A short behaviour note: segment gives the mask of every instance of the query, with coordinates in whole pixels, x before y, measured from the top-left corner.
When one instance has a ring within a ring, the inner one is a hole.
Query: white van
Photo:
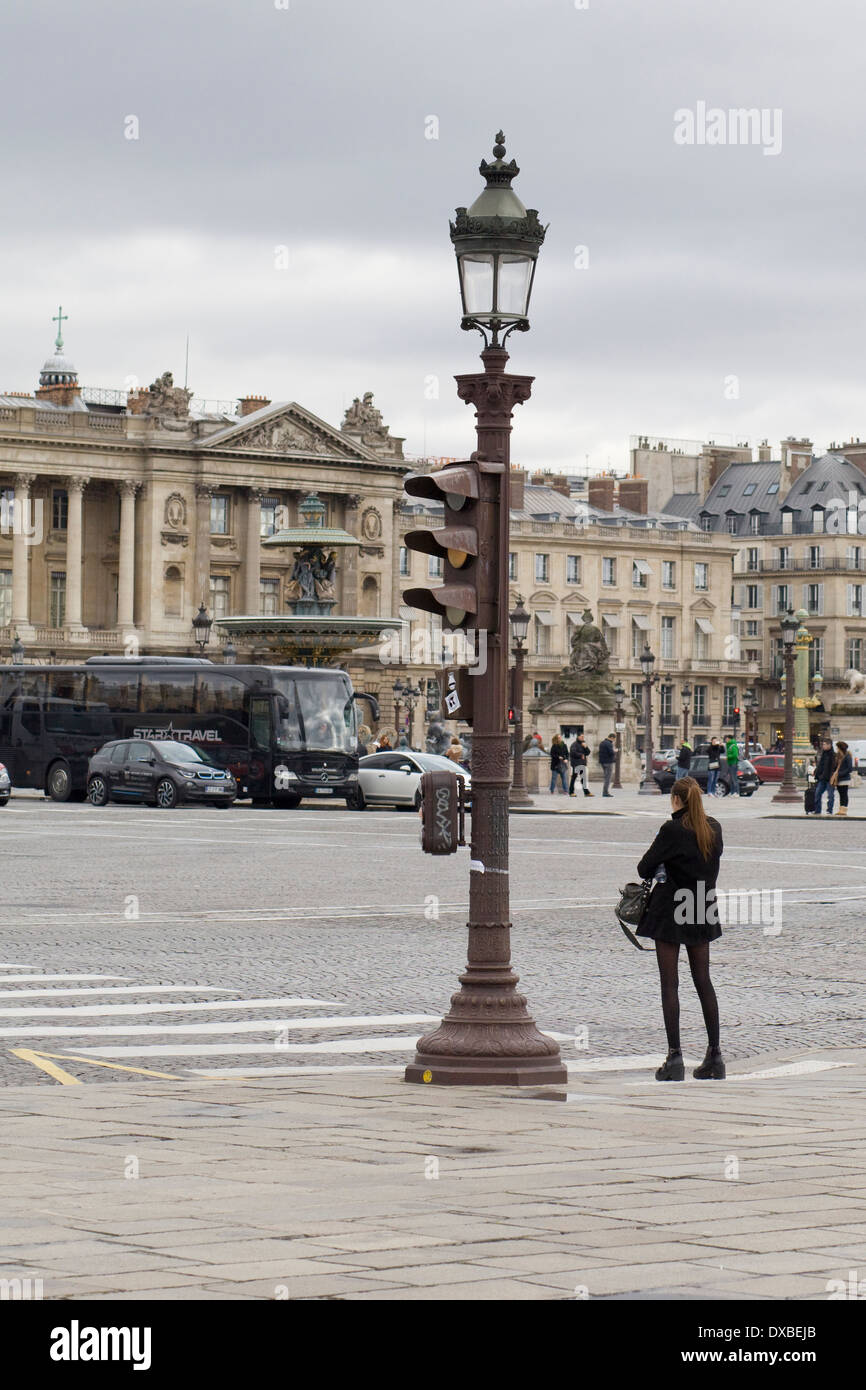
[[[861,777],[866,777],[866,739],[848,739],[848,749],[854,762],[854,770],[859,773]]]

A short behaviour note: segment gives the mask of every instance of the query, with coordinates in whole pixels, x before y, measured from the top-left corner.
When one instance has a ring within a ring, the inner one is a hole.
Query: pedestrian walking
[[[602,797],[611,797],[610,785],[611,777],[615,767],[616,759],[615,734],[611,733],[599,744],[598,756],[602,769],[604,781]]]
[[[835,767],[830,780],[831,786],[835,786],[838,791],[840,804],[836,816],[847,816],[849,786],[853,769],[853,761],[846,742],[837,740],[836,749]]]
[[[714,736],[711,740],[708,749],[708,764],[707,795],[714,795],[716,790],[719,777],[722,757],[724,753],[724,748],[718,737]]]
[[[388,733],[384,732],[378,738],[375,744],[376,751],[392,751],[392,746]]]
[[[709,943],[721,936],[716,890],[723,845],[720,823],[705,814],[700,786],[694,778],[677,779],[671,791],[672,814],[637,867],[641,879],[649,879],[663,866],[667,876],[653,888],[645,915],[636,932],[655,941],[668,1054],[655,1076],[661,1081],[685,1079],[679,1023],[678,965],[680,945],[686,947],[692,979],[699,998],[708,1037],[708,1047],[703,1063],[692,1072],[696,1079],[725,1079],[726,1071],[720,1047],[719,1008],[709,969]]]
[[[739,750],[736,738],[732,735],[726,746],[727,779],[731,795],[740,795],[738,771]]]
[[[566,769],[569,759],[568,749],[560,734],[554,734],[550,749],[550,762],[551,772],[550,793],[553,794],[557,780],[561,780],[561,790],[563,794],[567,794]]]
[[[836,768],[836,756],[833,749],[833,744],[831,738],[823,738],[821,748],[815,767],[814,806],[813,814],[818,815],[822,814],[822,801],[825,791],[827,795],[827,814],[832,816],[836,787],[836,783],[831,780]]]
[[[692,745],[686,740],[684,740],[679,750],[677,757],[676,775],[679,778],[685,777],[689,775],[692,756]]]
[[[453,735],[449,746],[444,756],[450,760],[457,764],[461,764],[465,757],[465,751],[458,736]]]
[[[569,758],[572,770],[569,788],[569,795],[573,796],[576,780],[580,781],[585,796],[592,796],[588,784],[588,777],[587,762],[591,751],[586,744],[583,735],[578,735],[569,747]]]

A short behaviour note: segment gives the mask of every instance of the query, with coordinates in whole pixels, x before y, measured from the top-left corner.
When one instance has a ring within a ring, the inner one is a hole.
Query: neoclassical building
[[[295,402],[272,403],[261,396],[196,408],[191,392],[175,386],[168,372],[146,389],[130,393],[83,387],[58,335],[54,353],[43,365],[35,393],[0,395],[0,659],[7,660],[16,635],[25,648],[24,661],[76,661],[98,653],[188,654],[194,651],[191,621],[203,601],[211,615],[285,613],[285,593],[294,558],[291,548],[263,548],[262,541],[282,526],[299,525],[298,504],[314,490],[326,508],[325,524],[343,528],[359,538],[359,549],[347,548],[337,579],[338,613],[389,616],[399,608],[398,549],[393,542],[405,471],[401,439],[391,436],[369,394],[351,405],[338,429]],[[358,659],[378,674],[375,652]],[[220,658],[216,628],[207,654]],[[238,651],[239,659],[255,658],[255,651]]]

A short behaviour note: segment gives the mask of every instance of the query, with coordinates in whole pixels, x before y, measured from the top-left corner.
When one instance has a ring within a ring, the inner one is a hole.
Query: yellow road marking
[[[84,1084],[61,1068],[54,1066],[53,1062],[45,1060],[51,1058],[58,1060],[73,1060],[91,1065],[164,1079],[182,1079],[177,1076],[152,1070],[112,1063],[73,1054],[54,1054],[23,1048],[19,1049],[10,1049],[13,1054],[41,1068],[63,1084]]]

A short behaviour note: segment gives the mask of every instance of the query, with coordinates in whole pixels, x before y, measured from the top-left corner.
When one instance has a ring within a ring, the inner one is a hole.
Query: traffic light
[[[732,723],[734,728],[738,728],[740,724],[740,707],[735,707],[733,711],[733,716]]]
[[[509,707],[507,713],[507,719],[509,725],[514,725],[515,721],[515,711],[514,707]]]
[[[439,615],[450,629],[495,631],[499,546],[499,497],[501,478],[489,476],[505,472],[502,463],[488,463],[474,455],[469,460],[454,463],[432,473],[410,473],[404,480],[404,490],[411,496],[441,503],[444,510],[442,525],[434,529],[419,529],[408,532],[404,539],[406,547],[444,560],[443,585],[435,588],[410,588],[402,594],[406,605]]]

